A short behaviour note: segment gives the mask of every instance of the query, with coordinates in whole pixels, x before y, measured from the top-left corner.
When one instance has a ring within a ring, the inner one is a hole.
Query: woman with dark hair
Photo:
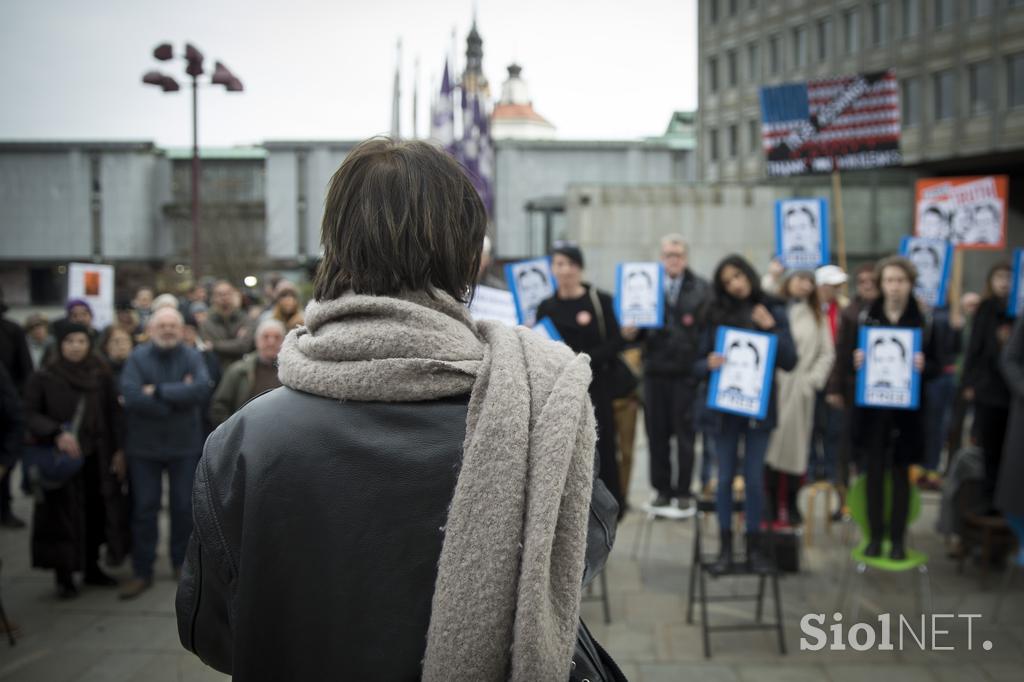
[[[123,559],[125,534],[115,525],[126,520],[115,507],[119,488],[118,478],[124,478],[124,456],[118,441],[120,410],[112,377],[104,362],[94,353],[88,327],[68,321],[58,327],[54,360],[30,377],[25,390],[26,429],[30,442],[37,445],[54,446],[69,457],[83,458],[82,467],[71,479],[56,489],[33,480],[31,472],[26,472],[30,485],[42,488],[34,509],[31,546],[33,567],[54,570],[59,598],[68,599],[78,595],[72,573],[83,570],[85,585],[112,587],[118,583],[99,568],[99,548],[106,542],[109,558],[116,563]]]
[[[567,345],[575,352],[589,355],[593,377],[588,391],[596,413],[598,439],[597,443],[599,476],[618,501],[621,513],[625,512],[625,502],[619,479],[617,455],[617,443],[613,403],[612,375],[613,365],[619,361],[618,355],[626,344],[621,335],[611,296],[582,280],[584,264],[583,254],[577,245],[561,244],[552,249],[552,272],[557,283],[555,295],[541,302],[537,309],[537,319],[549,318]]]
[[[99,349],[103,358],[107,363],[113,375],[115,385],[117,385],[122,368],[133,350],[135,343],[134,338],[130,332],[123,327],[111,324],[101,333],[99,339]]]
[[[790,274],[784,281],[781,289],[787,301],[787,315],[798,358],[796,366],[790,371],[776,372],[778,400],[778,426],[771,434],[766,459],[766,473],[769,504],[767,518],[776,519],[778,510],[780,489],[784,489],[788,523],[795,525],[801,522],[796,500],[801,478],[807,472],[817,393],[824,388],[834,363],[835,351],[828,322],[824,315],[817,295],[814,273],[806,271],[799,271]]]
[[[771,433],[777,422],[777,382],[773,381],[766,418],[761,420],[710,410],[706,416],[713,440],[719,468],[716,508],[719,525],[720,541],[719,556],[711,570],[722,574],[733,569],[732,535],[733,479],[737,466],[741,440],[744,454],[745,512],[748,568],[760,572],[773,570],[772,563],[762,550],[760,539],[764,461]],[[712,283],[712,296],[706,303],[701,314],[700,358],[695,365],[696,375],[703,377],[723,366],[725,358],[713,350],[718,327],[728,326],[775,334],[777,338],[776,370],[791,370],[797,365],[797,356],[784,305],[781,301],[763,292],[760,287],[760,279],[751,264],[739,255],[730,255],[717,264]]]
[[[1011,397],[1009,389],[1000,368],[1001,353],[1010,336],[1013,320],[1007,313],[1012,268],[1004,262],[994,265],[989,271],[983,296],[974,318],[963,367],[962,390],[965,400],[974,402],[974,421],[973,430],[984,453],[985,461],[985,491],[988,499],[993,500],[1005,440]]]
[[[910,499],[909,466],[921,462],[924,443],[925,416],[922,402],[916,410],[872,407],[854,407],[852,418],[852,439],[863,459],[860,468],[866,472],[870,537],[864,555],[876,557],[881,555],[886,532],[885,513],[885,478],[888,470],[892,479],[892,499],[888,533],[891,543],[891,558],[898,561],[906,558],[905,535]],[[837,351],[837,370],[852,380],[865,361],[864,351],[858,348],[860,328],[868,326],[916,327],[922,331],[922,351],[914,354],[913,363],[916,371],[922,372],[922,385],[942,368],[935,355],[931,323],[912,294],[917,270],[910,261],[900,255],[882,259],[876,266],[876,280],[880,297],[860,311],[855,324],[845,324],[841,327]]]
[[[252,399],[211,434],[197,470],[193,501],[195,524],[178,590],[177,611],[181,642],[213,667],[240,681],[286,679],[565,680],[585,666],[575,654],[581,586],[599,570],[610,548],[616,508],[600,481],[593,480],[595,429],[588,389],[592,373],[587,359],[529,329],[470,319],[467,307],[478,272],[487,217],[483,202],[460,166],[440,149],[427,143],[373,139],[351,150],[329,184],[322,226],[323,254],[304,325],[289,333],[278,356],[280,387]],[[613,678],[604,671],[588,679]]]

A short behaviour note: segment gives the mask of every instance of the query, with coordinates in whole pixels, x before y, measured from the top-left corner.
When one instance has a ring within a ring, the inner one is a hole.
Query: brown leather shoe
[[[129,600],[137,597],[152,586],[152,579],[134,577],[122,585],[119,595],[120,600]]]

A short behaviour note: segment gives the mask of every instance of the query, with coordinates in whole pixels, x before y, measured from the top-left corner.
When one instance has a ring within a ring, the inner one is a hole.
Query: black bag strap
[[[598,296],[597,295],[595,286],[591,286],[588,290],[589,296],[595,311],[595,316],[598,318],[599,330],[602,342],[606,341],[607,335],[605,324],[604,312]]]

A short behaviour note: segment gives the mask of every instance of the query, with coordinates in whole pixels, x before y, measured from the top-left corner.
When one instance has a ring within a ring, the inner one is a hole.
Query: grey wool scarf
[[[576,637],[594,460],[595,422],[587,391],[591,376],[588,359],[523,327],[511,328],[495,322],[473,322],[463,305],[444,293],[383,297],[348,294],[333,300],[308,304],[304,325],[288,334],[279,357],[279,379],[290,388],[340,400],[375,401],[425,401],[470,394],[461,466],[445,527],[423,664],[425,682],[456,680],[534,682],[567,680]]]

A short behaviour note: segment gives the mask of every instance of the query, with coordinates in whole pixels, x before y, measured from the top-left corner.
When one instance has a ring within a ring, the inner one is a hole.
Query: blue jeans
[[[170,556],[173,568],[180,567],[184,562],[188,540],[192,531],[191,497],[195,470],[199,459],[198,455],[193,457],[170,458],[159,460],[129,456],[128,467],[133,496],[132,525],[133,548],[132,553],[134,576],[146,579],[152,578],[158,539],[158,516],[161,503],[163,471],[167,470],[169,481],[169,495],[171,535],[170,540]]]
[[[716,502],[718,520],[720,529],[731,529],[733,503],[732,482],[736,472],[740,437],[744,442],[745,515],[747,532],[759,532],[763,502],[763,483],[764,461],[771,431],[766,429],[750,429],[745,422],[743,426],[714,435],[714,449],[718,462],[718,482]]]
[[[706,432],[701,433],[702,445],[702,449],[700,473],[701,486],[705,488],[712,478],[716,459],[714,448],[714,439]]]
[[[943,447],[950,425],[953,402],[955,395],[955,383],[953,374],[944,373],[926,382],[924,387],[925,393],[925,425],[924,468],[928,471],[938,471]]]

